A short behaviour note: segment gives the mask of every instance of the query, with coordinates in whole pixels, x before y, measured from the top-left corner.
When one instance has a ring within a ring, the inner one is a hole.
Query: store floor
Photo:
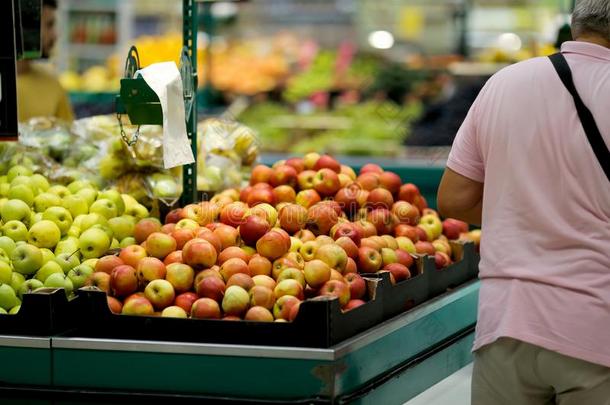
[[[470,405],[471,382],[472,368],[472,363],[433,386],[419,395],[404,404],[405,405]]]

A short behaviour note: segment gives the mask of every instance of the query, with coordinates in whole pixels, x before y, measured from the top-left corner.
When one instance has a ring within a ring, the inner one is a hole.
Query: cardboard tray
[[[63,289],[47,288],[43,288],[34,292],[24,294],[22,304],[19,312],[13,315],[0,315],[0,334],[5,335],[15,335],[48,336],[63,332],[75,326],[75,320],[73,316],[79,301],[75,299],[68,300]]]
[[[78,291],[79,312],[75,317],[78,321],[78,327],[66,336],[121,339],[152,340],[209,343],[286,346],[328,348],[383,321],[383,311],[382,302],[378,294],[378,288],[386,281],[378,279],[367,279],[369,302],[350,311],[342,313],[338,300],[334,298],[318,297],[304,301],[300,306],[299,314],[293,322],[280,323],[276,322],[271,323],[248,321],[232,321],[170,318],[122,315],[112,314],[108,307],[105,292],[92,288],[83,288]]]

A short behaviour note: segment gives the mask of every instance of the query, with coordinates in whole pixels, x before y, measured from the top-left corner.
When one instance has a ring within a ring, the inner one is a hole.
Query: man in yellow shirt
[[[18,77],[17,81],[18,113],[19,121],[23,122],[33,117],[55,117],[69,121],[73,120],[74,116],[67,93],[62,87],[56,77],[47,69],[29,60],[22,60],[17,62],[17,69]],[[41,49],[43,58],[48,58],[57,37],[55,26],[55,16],[57,5],[57,0],[43,0],[41,20]]]

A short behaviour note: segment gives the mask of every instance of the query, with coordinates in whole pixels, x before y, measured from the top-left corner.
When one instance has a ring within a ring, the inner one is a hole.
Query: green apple
[[[61,239],[61,232],[58,226],[53,221],[47,220],[43,220],[36,223],[30,227],[28,241],[31,244],[41,248],[54,248]]]
[[[109,248],[111,244],[111,240],[105,231],[99,228],[92,228],[84,231],[79,238],[79,246],[82,256],[86,259],[96,257],[101,257]]]
[[[10,257],[4,250],[0,249],[0,262],[4,262],[10,265],[11,264]]]
[[[55,248],[54,252],[55,256],[56,256],[62,253],[66,253],[71,254],[79,250],[79,238],[71,236],[66,236],[58,242]]]
[[[115,189],[107,189],[100,192],[97,198],[98,200],[102,199],[106,199],[110,200],[114,203],[117,210],[117,215],[113,216],[120,216],[124,214],[125,210],[125,205],[122,197],[120,193]]]
[[[96,224],[89,228],[90,229],[97,228],[103,230],[108,236],[111,241],[114,236],[114,234],[111,228],[107,225],[100,224]]]
[[[9,284],[9,286],[12,280],[12,275],[13,271],[10,264],[6,262],[2,261],[0,261],[0,283]]]
[[[36,213],[32,212],[29,222],[29,224],[30,226],[42,220],[43,218],[43,217],[42,213]]]
[[[31,182],[31,178],[27,176],[16,176],[11,182],[9,186],[14,187],[18,185],[25,185],[35,194],[37,194],[36,190],[36,186]]]
[[[420,218],[418,226],[422,228],[426,233],[430,242],[438,238],[442,233],[443,228],[442,223],[438,216],[431,214],[426,214]]]
[[[82,264],[92,268],[93,269],[95,269],[97,262],[100,259],[96,258],[85,259],[81,264]]]
[[[72,225],[68,230],[66,234],[66,236],[70,236],[78,238],[80,236],[81,230],[79,227]]]
[[[112,218],[108,220],[108,224],[110,228],[113,232],[113,237],[120,241],[127,237],[132,236],[134,231],[135,225],[135,218],[131,216],[127,215],[123,215],[118,217]]]
[[[38,193],[44,192],[50,188],[50,185],[47,179],[47,178],[40,174],[36,173],[37,174],[33,174],[30,178],[30,181],[33,186],[35,186],[38,191]]]
[[[116,249],[120,248],[120,242],[115,238],[113,238],[111,242],[110,249]]]
[[[40,249],[41,251],[43,256],[43,260],[42,264],[44,265],[46,263],[55,259],[55,254],[50,249],[46,248],[42,248]]]
[[[58,196],[62,199],[66,197],[71,194],[69,190],[64,186],[59,185],[55,185],[50,187],[47,191],[48,192],[54,194]]]
[[[84,264],[80,264],[68,272],[67,276],[71,281],[75,290],[76,289],[83,287],[87,279],[93,272],[92,268]]]
[[[99,224],[101,225],[108,226],[108,220],[103,216],[97,213],[90,213],[83,217],[80,223],[80,228],[82,232],[90,228],[95,225]]]
[[[34,199],[34,194],[29,186],[22,184],[10,187],[7,198],[12,199],[17,199],[21,200],[29,206],[27,207],[32,206]]]
[[[61,235],[65,235],[72,224],[73,218],[70,212],[65,208],[60,206],[56,206],[47,208],[42,215],[43,220],[49,220],[55,223],[58,227],[61,233]]]
[[[126,208],[125,213],[126,214],[133,216],[138,220],[146,218],[149,216],[149,212],[147,208],[141,204],[138,203],[128,208]]]
[[[24,282],[17,291],[18,296],[21,300],[22,299],[24,294],[33,292],[40,288],[44,287],[44,283],[39,280],[34,278],[33,279],[29,279]]]
[[[0,307],[0,315],[5,315],[9,313],[4,309]]]
[[[76,195],[77,195],[83,198],[87,201],[87,205],[90,206],[96,200],[98,193],[98,191],[92,188],[84,188],[78,191],[77,191]]]
[[[31,176],[33,173],[31,169],[22,165],[16,165],[11,167],[7,173],[7,180],[10,184],[15,177],[20,176]]]
[[[125,248],[129,246],[137,244],[137,243],[134,237],[126,237],[120,241],[120,248]]]
[[[10,255],[14,249],[16,245],[14,240],[7,236],[0,236],[0,249],[4,250],[8,256],[9,255]]]
[[[79,215],[84,215],[89,213],[89,206],[87,200],[83,196],[79,195],[69,195],[63,199],[63,204],[62,202],[63,207],[69,211],[73,218],[75,218]]]
[[[17,314],[20,310],[21,306],[21,304],[19,303],[9,310],[8,314],[11,315]]]
[[[0,307],[8,311],[15,306],[19,304],[19,301],[17,297],[16,293],[13,289],[9,284],[0,284]]]
[[[42,253],[38,247],[25,243],[27,244],[18,245],[13,251],[10,257],[13,265],[14,270],[24,275],[30,275],[35,273],[42,265]]]
[[[68,273],[68,271],[74,268],[80,264],[79,256],[75,254],[61,253],[55,257],[54,261],[60,265],[64,273]]]
[[[24,201],[17,199],[10,199],[5,202],[1,209],[0,214],[3,222],[5,223],[9,221],[14,220],[25,222],[29,220],[31,211],[29,206]]]
[[[57,262],[53,261],[49,261],[40,268],[35,274],[35,278],[40,281],[44,283],[47,278],[52,274],[58,273],[65,274],[62,268]]]
[[[16,220],[10,220],[3,225],[1,229],[4,236],[9,238],[15,242],[19,241],[23,241],[27,240],[29,234],[27,228],[23,222]]]
[[[88,214],[81,214],[75,217],[73,216],[74,219],[73,220],[72,226],[75,226],[79,228],[80,229],[82,225],[82,221],[86,218]]]
[[[45,211],[47,208],[55,206],[62,206],[62,199],[55,194],[50,193],[46,192],[42,192],[35,197],[33,203],[33,207],[35,211],[40,213]]]
[[[117,208],[115,203],[108,199],[104,198],[98,199],[89,207],[89,213],[95,213],[99,214],[103,216],[107,219],[115,218],[118,214]]]
[[[88,188],[92,188],[92,184],[89,181],[85,180],[74,180],[74,181],[70,183],[67,187],[69,191],[73,194],[75,194],[82,189]]]
[[[0,184],[0,197],[7,197],[10,189],[10,184],[6,183],[2,183],[4,184]]]
[[[17,272],[13,271],[12,274],[12,278],[10,284],[13,289],[17,292],[19,291],[21,287],[25,282],[25,277],[21,274]]]
[[[73,285],[71,280],[63,274],[55,273],[49,276],[46,280],[44,284],[45,287],[54,288],[64,288],[66,295],[70,295],[73,290]]]

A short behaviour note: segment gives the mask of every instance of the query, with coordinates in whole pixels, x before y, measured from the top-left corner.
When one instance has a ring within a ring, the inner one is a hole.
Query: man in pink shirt
[[[579,0],[573,16],[573,33],[576,41],[564,43],[561,51],[571,70],[576,91],[594,118],[599,141],[595,149],[579,108],[549,58],[536,58],[503,69],[489,80],[476,100],[455,139],[438,195],[438,208],[443,215],[482,225],[479,310],[474,349],[475,357],[472,386],[472,405],[523,404],[597,405],[610,404],[610,178],[604,173],[610,163],[599,156],[608,156],[610,137],[610,2],[606,0]]]

